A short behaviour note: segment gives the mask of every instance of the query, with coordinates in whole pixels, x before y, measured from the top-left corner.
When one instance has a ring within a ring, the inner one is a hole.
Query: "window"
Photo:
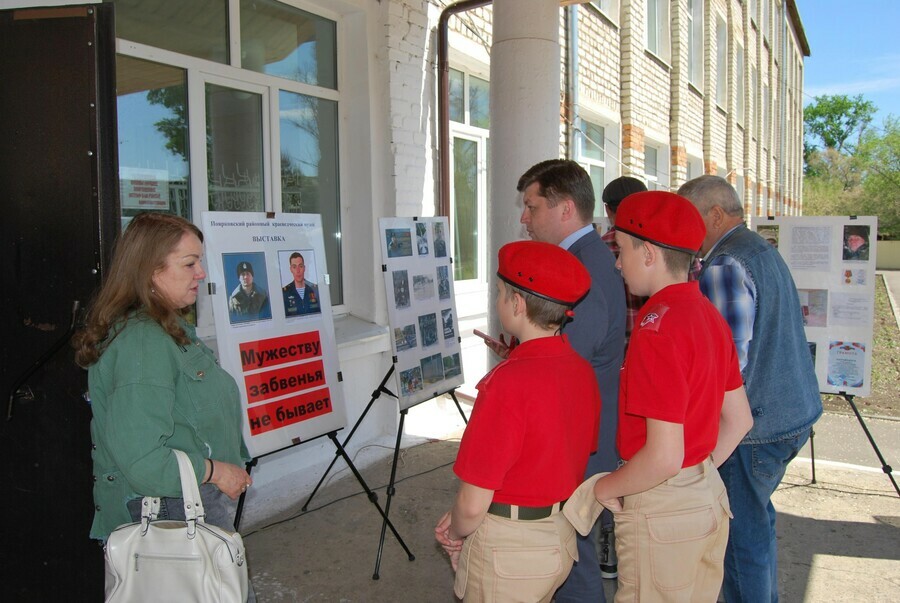
[[[703,23],[703,0],[688,0],[687,20],[688,26],[688,66],[689,82],[702,91],[703,84],[703,70],[704,66],[703,55],[704,48]]]
[[[762,12],[763,10],[762,19],[764,35],[764,39],[771,40],[771,34],[770,11],[771,0],[762,0]]]
[[[337,85],[336,56],[336,22],[324,18],[273,0],[240,0],[241,37],[241,67],[250,70],[309,84],[335,89]]]
[[[116,64],[118,120],[118,145],[120,198],[123,224],[139,212],[151,210],[169,212],[190,219],[192,214],[189,184],[190,171],[188,145],[186,81],[185,70],[120,55]]]
[[[761,125],[761,132],[760,137],[764,148],[768,148],[770,137],[769,108],[769,88],[768,84],[763,84],[763,95],[761,111],[761,116],[762,120]]]
[[[754,25],[758,23],[758,0],[749,0],[749,10],[751,21]]]
[[[490,109],[489,105],[490,91],[489,81],[455,69],[450,69],[449,80],[449,112],[450,120],[471,125],[479,128],[490,129]]]
[[[484,235],[488,230],[486,219],[487,196],[488,192],[487,171],[490,118],[489,98],[490,94],[490,85],[488,81],[468,72],[450,68],[451,192],[450,222],[453,240],[454,276],[456,281],[469,281],[470,285],[462,284],[458,291],[475,290],[487,283],[485,275],[487,258],[486,240]]]
[[[599,0],[591,2],[591,4],[598,8],[602,13],[614,23],[618,24],[619,20],[619,0]]]
[[[194,57],[225,64],[229,61],[229,49],[227,15],[228,11],[228,0],[194,0],[187,2],[176,0],[160,0],[156,2],[147,2],[143,0],[104,0],[115,4],[116,36],[120,38]]]
[[[646,46],[649,51],[667,62],[670,56],[669,45],[669,0],[646,0],[647,19],[646,20]]]
[[[726,23],[724,19],[717,15],[716,20],[717,65],[716,102],[719,107],[727,110],[728,92],[728,32]]]
[[[704,174],[702,159],[690,155],[687,157],[686,174],[686,182]]]
[[[606,151],[606,127],[582,119],[580,131],[577,138],[577,154],[578,160],[588,172],[592,183],[596,202],[594,213],[595,218],[604,217],[604,210],[602,202],[602,192],[606,184],[615,177],[616,174],[607,172]]]
[[[272,0],[158,0],[152,3],[130,0],[116,0],[118,37],[139,44],[118,44],[117,75],[120,180],[123,221],[142,210],[167,211],[197,220],[201,210],[309,212],[322,214],[331,299],[336,306],[344,303],[341,243],[338,136],[337,22]],[[197,314],[202,336],[211,333],[212,317],[203,297]],[[239,23],[229,23],[229,15],[239,19]],[[154,47],[170,51],[161,54]]]
[[[753,138],[757,137],[757,132],[759,115],[758,102],[758,71],[757,67],[753,67],[751,73],[751,106],[752,116],[751,123],[753,124],[751,127],[751,133]]]
[[[736,54],[735,67],[736,71],[735,78],[737,88],[735,93],[736,101],[736,120],[739,125],[743,126],[745,118],[745,95],[744,72],[744,50],[742,45],[736,45]]]
[[[666,159],[668,156],[668,148],[661,145],[656,147],[651,143],[645,143],[644,156],[644,175],[648,190],[668,190],[669,184],[668,163]]]

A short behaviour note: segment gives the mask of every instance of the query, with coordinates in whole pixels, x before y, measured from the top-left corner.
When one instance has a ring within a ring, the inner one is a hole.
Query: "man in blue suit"
[[[619,376],[624,354],[626,308],[624,283],[620,274],[615,268],[615,258],[592,225],[595,200],[591,180],[586,171],[574,161],[556,159],[539,162],[521,176],[516,189],[522,194],[524,209],[521,219],[532,239],[558,245],[570,251],[587,269],[591,277],[591,286],[587,296],[574,307],[574,318],[562,328],[577,353],[592,365],[601,393],[602,408],[597,452],[590,456],[585,477],[617,469],[619,459],[616,446]],[[555,602],[562,603],[589,601],[593,603],[605,601],[603,586],[596,546],[597,538],[596,529],[587,537],[578,537],[579,558],[566,582],[556,593]],[[597,523],[605,525],[613,520],[608,511]]]
[[[282,288],[284,301],[285,315],[289,317],[322,312],[318,290],[315,284],[305,280],[305,259],[299,252],[294,252],[289,256],[290,270],[294,280]]]

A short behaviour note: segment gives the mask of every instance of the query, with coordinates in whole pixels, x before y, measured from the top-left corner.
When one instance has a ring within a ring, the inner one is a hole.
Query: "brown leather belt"
[[[562,510],[566,501],[561,501],[550,506],[540,507],[529,507],[498,503],[491,503],[487,513],[497,516],[515,520],[526,520],[530,521],[544,519]]]

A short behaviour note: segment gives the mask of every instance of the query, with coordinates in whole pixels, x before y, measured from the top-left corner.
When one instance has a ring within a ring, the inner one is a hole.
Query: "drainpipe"
[[[449,149],[449,48],[448,44],[449,32],[449,18],[456,14],[491,4],[493,0],[462,0],[445,8],[441,13],[438,26],[438,126],[439,140],[440,190],[437,216],[450,216],[450,172]]]
[[[578,129],[580,126],[578,110],[579,106],[578,90],[579,86],[578,77],[578,36],[579,8],[576,4],[568,7],[567,32],[567,87],[568,115],[570,120],[567,153],[567,159],[575,159]]]

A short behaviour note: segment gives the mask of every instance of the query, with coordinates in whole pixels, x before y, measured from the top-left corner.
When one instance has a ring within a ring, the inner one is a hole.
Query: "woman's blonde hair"
[[[105,280],[90,306],[84,328],[73,337],[76,363],[85,368],[95,363],[114,337],[113,328],[118,332],[130,313],[140,310],[146,316],[156,321],[180,345],[188,344],[188,338],[178,319],[181,312],[154,290],[152,280],[155,273],[165,268],[167,257],[178,245],[185,234],[192,234],[203,240],[202,232],[192,223],[175,215],[160,213],[143,213],[134,218],[117,240]]]

